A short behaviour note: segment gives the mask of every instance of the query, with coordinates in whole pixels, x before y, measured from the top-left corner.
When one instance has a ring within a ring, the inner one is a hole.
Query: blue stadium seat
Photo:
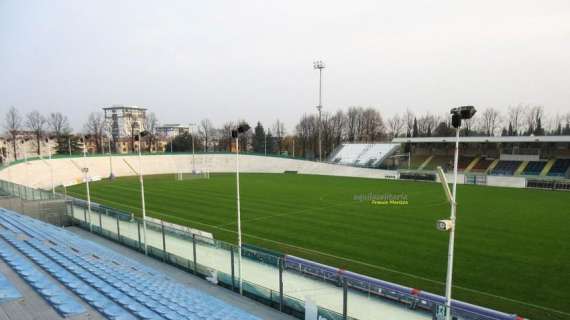
[[[19,291],[1,272],[0,275],[0,304],[11,301],[23,298],[22,294]]]
[[[259,319],[244,311],[196,290],[181,285],[160,272],[92,242],[83,239],[68,231],[16,213],[0,209],[0,224],[6,228],[0,235],[31,259],[38,262],[44,269],[98,310],[105,310],[104,314],[115,317],[128,318],[133,315],[143,319],[225,319],[250,320]],[[26,235],[29,239],[22,241],[17,239],[17,235]],[[90,295],[94,291],[100,296]]]
[[[550,170],[548,174],[548,176],[560,177],[564,177],[568,171],[570,167],[570,159],[557,159]]]
[[[0,257],[10,266],[37,292],[60,314],[64,317],[78,315],[87,311],[81,304],[66,293],[59,287],[40,272],[26,259],[11,248],[5,242],[0,240]]]
[[[501,160],[495,167],[490,174],[495,175],[504,175],[508,176],[513,175],[522,162],[520,161],[505,161]]]
[[[523,172],[524,175],[539,175],[545,166],[547,162],[545,161],[530,161],[525,168]]]

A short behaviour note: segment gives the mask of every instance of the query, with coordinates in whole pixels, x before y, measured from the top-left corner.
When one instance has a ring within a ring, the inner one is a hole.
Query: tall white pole
[[[322,149],[321,128],[322,124],[321,120],[322,100],[322,68],[319,68],[319,105],[318,109],[319,113],[318,125],[319,145],[319,161],[322,162]]]
[[[86,158],[87,153],[86,146],[87,141],[84,137],[83,151],[84,159],[84,167],[83,169],[84,173],[84,177],[86,184],[87,203],[88,207],[89,222],[90,232],[93,232],[93,226],[91,222],[92,221],[91,212],[91,206],[90,187],[89,183],[88,170]]]
[[[112,178],[113,176],[113,172],[112,157],[111,140],[111,136],[109,136],[108,140],[109,158],[109,167],[110,173],[109,177]]]
[[[293,135],[293,148],[292,155],[294,159],[295,157],[295,138]]]
[[[452,280],[453,269],[454,247],[454,241],[456,225],[456,193],[457,189],[458,169],[459,143],[460,126],[456,130],[456,140],[454,162],[454,171],[453,194],[453,199],[451,207],[451,216],[450,218],[452,226],[450,232],[449,244],[448,253],[448,260],[445,295],[446,293],[446,320],[451,320],[451,302]]]
[[[146,235],[147,231],[146,222],[146,213],[144,191],[144,187],[143,170],[142,166],[141,143],[141,138],[140,131],[139,129],[138,138],[138,147],[139,169],[139,178],[141,190],[141,206],[142,210],[143,228],[143,235],[144,247],[145,255],[148,255],[147,239]]]
[[[192,140],[192,172],[194,175],[196,171],[195,168],[195,152],[194,135],[194,127],[192,127],[192,136],[191,134]]]
[[[71,136],[69,136],[68,139],[68,145],[69,155],[71,158],[72,153],[71,148]]]
[[[237,209],[237,216],[238,238],[238,270],[239,284],[240,294],[243,294],[243,286],[242,275],[241,271],[242,265],[242,244],[241,223],[240,200],[240,193],[239,170],[239,133],[235,140],[236,146],[236,187]]]

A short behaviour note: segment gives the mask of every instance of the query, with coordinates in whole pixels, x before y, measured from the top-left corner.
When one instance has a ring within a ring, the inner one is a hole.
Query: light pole
[[[239,125],[236,129],[232,130],[232,136],[235,140],[236,152],[236,191],[237,213],[238,242],[238,269],[239,285],[240,295],[244,294],[243,293],[243,279],[241,271],[242,267],[242,243],[241,220],[240,202],[240,198],[239,165],[239,136],[244,133],[248,131],[251,127],[246,123],[242,123],[244,124]]]
[[[313,67],[315,70],[319,70],[319,103],[317,107],[316,107],[318,111],[319,115],[318,122],[318,141],[319,157],[319,161],[322,161],[322,151],[321,130],[321,123],[322,101],[322,71],[325,67],[324,61],[318,60],[313,62]]]
[[[192,174],[194,174],[196,173],[195,162],[195,152],[194,133],[194,129],[195,125],[196,124],[192,123],[190,124],[189,124],[191,132],[192,144]]]
[[[457,185],[458,169],[459,143],[461,120],[471,119],[476,112],[476,109],[472,106],[464,106],[455,108],[451,109],[452,121],[452,125],[456,130],[455,152],[454,159],[454,172],[453,191],[451,195],[449,191],[446,178],[441,167],[437,168],[443,184],[446,191],[447,197],[451,205],[451,212],[449,220],[439,220],[437,225],[439,230],[450,232],[448,251],[448,258],[445,293],[445,298],[446,320],[451,320],[451,301],[452,281],[453,271],[454,249],[454,244],[456,220],[456,212],[457,206],[456,199]]]
[[[147,234],[146,217],[145,196],[144,187],[143,170],[142,163],[141,142],[142,144],[141,135],[141,125],[136,121],[136,128],[138,128],[138,135],[137,133],[138,141],[138,149],[139,171],[139,179],[141,191],[141,204],[143,224],[143,233],[144,249],[145,255],[148,255],[147,239],[146,232]]]
[[[109,132],[108,140],[109,158],[109,169],[110,171],[109,178],[111,181],[114,177],[113,171],[112,156],[111,142],[112,132],[112,127],[110,122],[109,122],[107,127]]]
[[[90,189],[88,172],[89,170],[87,164],[87,151],[86,146],[87,142],[85,137],[83,137],[83,150],[84,166],[82,170],[84,174],[84,178],[86,185],[87,204],[88,208],[89,222],[90,232],[93,232],[93,226],[91,222],[92,221],[91,212],[91,204]]]

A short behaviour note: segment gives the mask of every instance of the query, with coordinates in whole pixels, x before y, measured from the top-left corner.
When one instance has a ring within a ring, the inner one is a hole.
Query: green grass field
[[[448,234],[435,230],[435,220],[449,216],[449,207],[439,184],[430,183],[287,174],[241,174],[242,218],[244,241],[401,284],[443,294],[447,257]],[[454,282],[454,298],[535,319],[570,319],[570,193],[536,190],[470,186],[458,187],[458,217]],[[230,174],[213,175],[209,180],[176,181],[173,175],[145,176],[147,215],[212,232],[216,238],[236,243],[235,176]],[[93,201],[138,214],[140,210],[139,182],[135,176],[92,183],[91,194]],[[408,205],[381,205],[355,200],[355,195],[368,194],[405,194],[408,198]],[[84,186],[78,185],[67,189],[70,195],[84,198]]]

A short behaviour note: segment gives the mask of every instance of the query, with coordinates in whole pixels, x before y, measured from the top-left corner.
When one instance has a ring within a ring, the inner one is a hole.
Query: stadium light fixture
[[[463,120],[471,119],[475,114],[476,110],[474,106],[462,106],[451,109],[452,125],[456,130],[455,150],[454,159],[454,171],[453,192],[450,200],[451,212],[449,220],[439,220],[437,224],[438,229],[448,231],[450,232],[448,251],[448,259],[446,279],[445,296],[446,297],[445,304],[446,313],[445,320],[451,320],[451,302],[452,280],[453,270],[454,248],[454,244],[456,220],[456,214],[457,204],[456,200],[458,173],[459,141],[461,124]],[[447,181],[442,169],[438,167],[438,173],[443,181]],[[446,195],[449,199],[448,191],[446,191]]]
[[[313,67],[315,70],[319,70],[319,103],[316,107],[318,111],[319,118],[318,119],[318,141],[319,157],[319,161],[322,161],[322,147],[321,130],[322,122],[321,124],[322,102],[322,71],[325,67],[325,65],[323,61],[322,60],[318,60],[313,62]]]
[[[238,242],[238,267],[239,285],[240,295],[243,295],[243,282],[241,268],[242,270],[242,241],[241,222],[240,199],[240,193],[239,170],[239,136],[247,132],[251,127],[246,123],[241,123],[237,128],[232,130],[232,136],[235,140],[236,160],[236,191],[237,213]]]

